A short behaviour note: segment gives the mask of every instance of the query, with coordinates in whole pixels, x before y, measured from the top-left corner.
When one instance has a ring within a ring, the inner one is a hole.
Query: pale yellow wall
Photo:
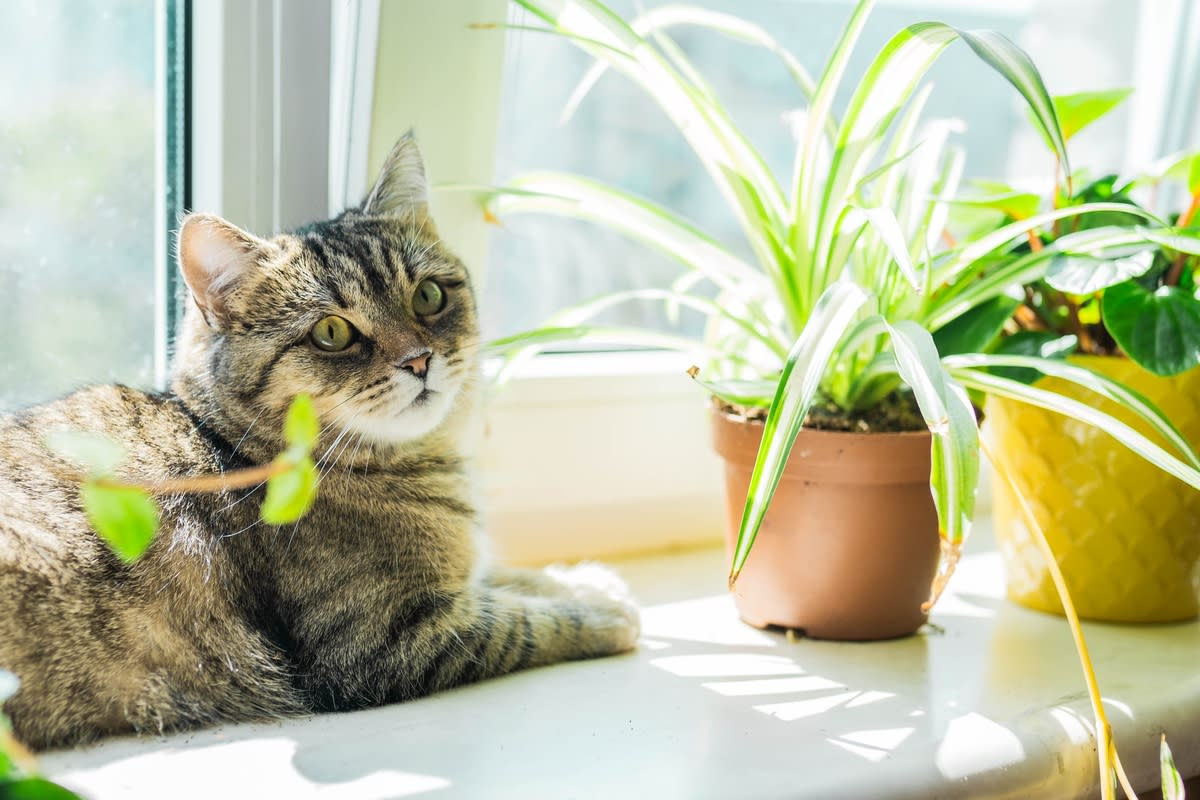
[[[500,99],[504,40],[504,31],[469,29],[472,23],[503,22],[506,14],[506,0],[383,0],[381,7],[369,157],[368,187],[395,140],[409,128],[414,129],[433,185],[456,183],[491,184],[493,179],[495,141]],[[477,285],[484,278],[488,225],[483,222],[478,203],[465,193],[434,191],[433,216],[445,240],[472,269]]]

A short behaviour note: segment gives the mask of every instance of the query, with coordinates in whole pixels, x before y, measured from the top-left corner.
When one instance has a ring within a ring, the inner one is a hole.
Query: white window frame
[[[458,0],[450,4],[409,4],[369,0],[208,0],[193,5],[193,196],[195,209],[215,212],[260,233],[318,218],[357,202],[391,142],[408,127],[415,128],[435,183],[491,183],[505,33],[470,30],[467,23],[504,21],[506,0]],[[706,397],[685,377],[688,356],[668,353],[611,353],[537,358],[488,405],[481,456],[484,513],[501,555],[520,564],[599,557],[712,544],[721,539],[725,516],[720,462],[711,449]],[[1143,166],[1155,153],[1188,145],[1183,132],[1197,130],[1179,94],[1200,101],[1200,78],[1176,70],[1169,47],[1140,48],[1132,131],[1125,167]],[[445,238],[472,268],[478,287],[486,280],[487,227],[472,200],[463,194],[434,194],[435,217]],[[1181,0],[1162,0],[1166,7],[1141,8],[1142,41],[1200,42],[1200,11]],[[405,14],[399,41],[377,46],[391,14]]]

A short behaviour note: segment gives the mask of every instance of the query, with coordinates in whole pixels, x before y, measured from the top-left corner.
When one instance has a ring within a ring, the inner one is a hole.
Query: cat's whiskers
[[[243,434],[232,450],[231,456],[235,456],[255,425],[268,408],[264,405],[248,426]]]

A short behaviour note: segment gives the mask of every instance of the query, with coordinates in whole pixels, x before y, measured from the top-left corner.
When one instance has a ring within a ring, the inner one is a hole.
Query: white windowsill
[[[372,798],[376,797],[599,798],[799,797],[804,798],[1056,798],[1096,796],[1096,766],[1087,699],[1067,627],[1059,618],[1024,610],[1004,601],[999,562],[982,529],[933,619],[944,631],[874,645],[797,641],[739,624],[723,587],[725,559],[716,549],[627,561],[618,565],[644,601],[644,638],[636,654],[525,672],[406,704],[272,724],[229,726],[158,739],[116,740],[86,750],[52,753],[42,760],[48,773],[94,800],[173,797]],[[1200,623],[1139,627],[1085,626],[1122,757],[1137,788],[1156,786],[1158,735],[1166,730],[1183,775],[1200,774],[1200,679],[1196,672]]]

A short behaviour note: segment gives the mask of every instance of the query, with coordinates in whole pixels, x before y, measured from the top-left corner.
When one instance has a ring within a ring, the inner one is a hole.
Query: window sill
[[[500,797],[902,797],[1053,798],[1096,796],[1096,765],[1087,698],[1067,627],[1061,619],[1017,608],[1004,600],[1000,565],[982,529],[933,619],[944,631],[874,645],[788,640],[741,625],[723,588],[725,559],[713,548],[619,564],[645,604],[643,641],[635,654],[531,671],[392,707],[271,724],[230,726],[153,740],[114,740],[89,749],[51,753],[42,762],[49,774],[92,798],[259,796],[346,798],[413,796]],[[1200,623],[1163,626],[1088,625],[1086,629],[1125,764],[1136,787],[1156,786],[1158,735],[1166,730],[1183,775],[1200,774],[1200,685],[1195,674],[1195,654],[1200,651]]]

